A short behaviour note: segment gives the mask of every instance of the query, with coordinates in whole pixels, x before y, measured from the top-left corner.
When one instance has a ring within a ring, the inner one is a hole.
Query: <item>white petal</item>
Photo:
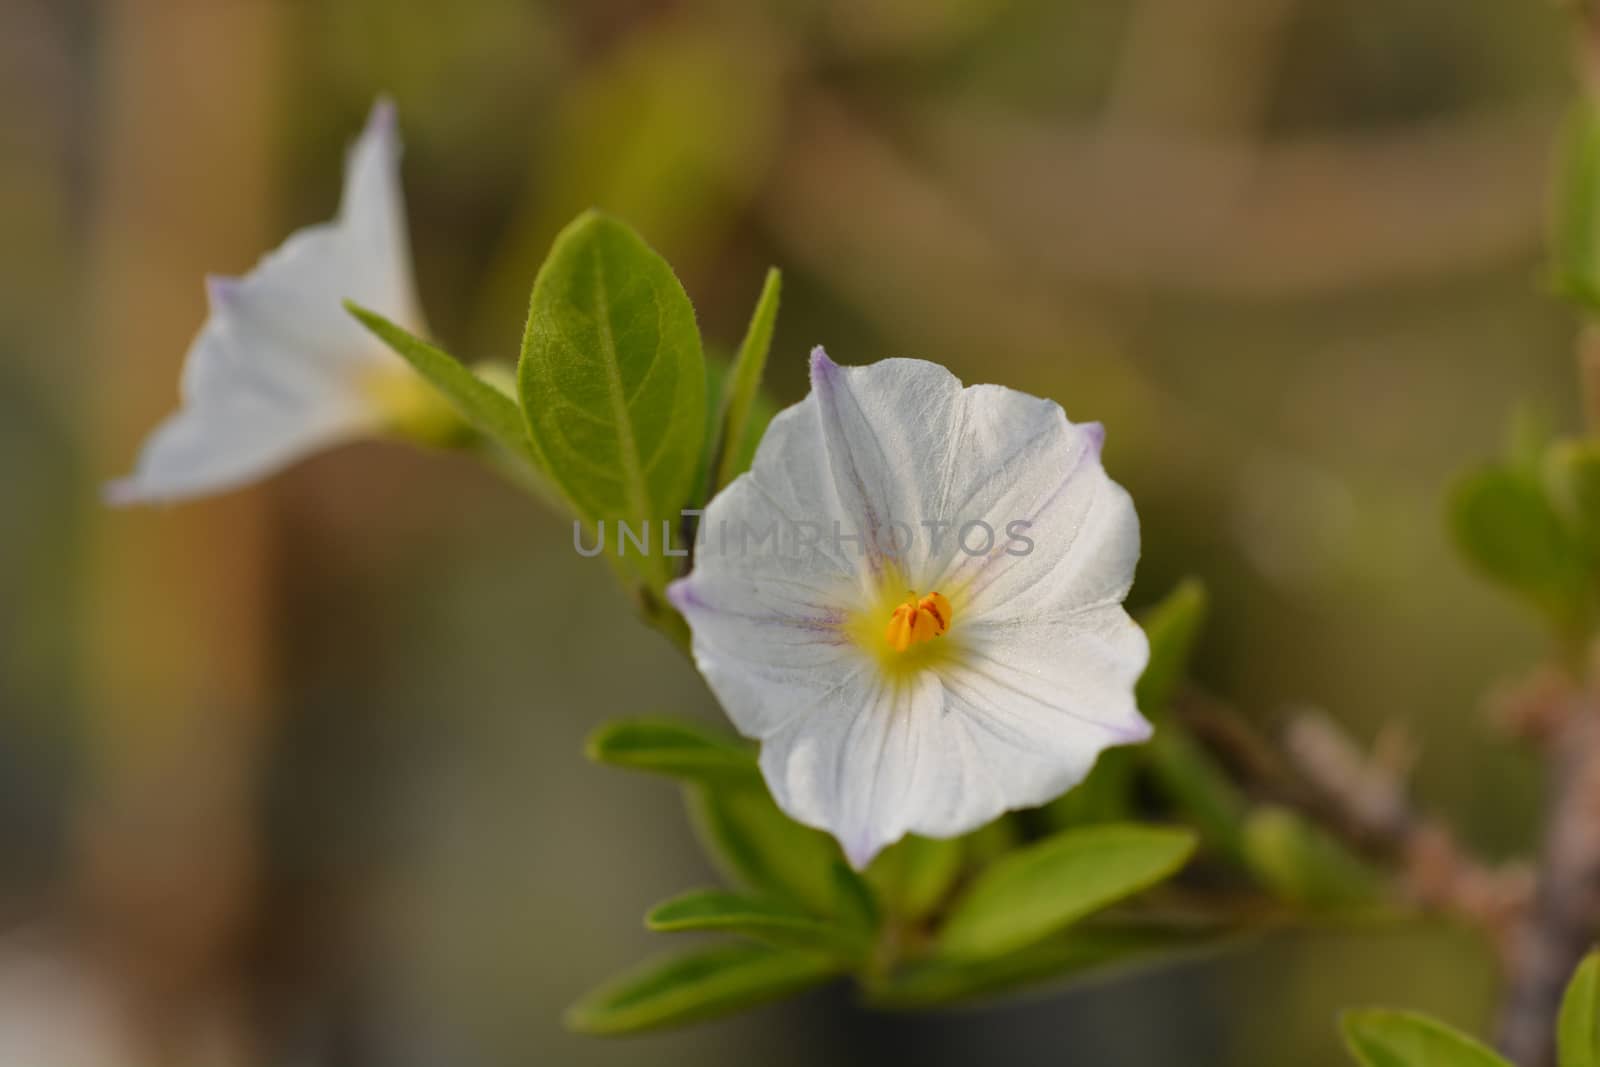
[[[771,421],[751,471],[741,476],[715,498],[703,517],[694,573],[670,586],[668,595],[693,626],[695,659],[742,734],[762,739],[818,698],[807,691],[852,668],[856,650],[838,629],[848,611],[866,595],[857,573],[858,562],[832,548],[830,539],[821,539],[814,550],[794,551],[792,536],[799,522],[830,523],[840,514],[816,442],[815,407],[802,403],[780,413]]]
[[[1036,463],[1015,479],[1001,498],[988,502],[990,523],[1000,534],[991,552],[974,556],[960,550],[945,563],[943,573],[929,584],[959,599],[966,614],[986,618],[1029,618],[1061,608],[1122,602],[1131,587],[1139,554],[1138,516],[1128,493],[1110,479],[1099,462],[1099,424],[1076,425],[1071,443],[1053,449],[1048,461]],[[1028,545],[1014,545],[1017,555],[1003,541],[1005,527],[1020,518],[1027,522]]]
[[[860,669],[845,677],[839,689],[763,741],[760,760],[763,773],[779,806],[799,822],[828,830],[837,837],[852,865],[863,868],[878,851],[910,832],[949,837],[977,825],[1003,810],[1003,799],[967,736],[946,719],[944,690],[937,676],[927,672],[897,685],[885,683],[870,670]]]
[[[921,533],[923,520],[942,518],[929,512],[929,487],[937,483],[937,475],[951,467],[956,442],[950,431],[961,403],[961,382],[942,367],[925,361],[904,359],[886,360],[868,367],[840,367],[819,347],[812,352],[811,373],[812,392],[804,403],[815,405],[821,436],[821,457],[831,478],[841,511],[865,540],[864,551],[869,570],[879,575],[905,538],[892,528],[897,522],[914,537]]]
[[[132,476],[107,488],[108,499],[120,503],[178,499],[235,487],[270,473],[315,450],[374,430],[382,418],[371,399],[370,376],[386,372],[404,372],[404,364],[344,312],[343,301],[350,298],[421,333],[422,324],[414,293],[398,168],[400,151],[392,106],[381,100],[349,154],[339,216],[334,222],[299,230],[243,278],[209,280],[210,314],[187,355],[181,382],[182,407],[151,436]]]
[[[343,412],[331,406],[285,405],[245,393],[236,397],[184,408],[167,419],[146,439],[135,474],[106,485],[104,495],[108,504],[123,505],[176,500],[241,487],[315,452],[358,436],[369,427],[366,411]]]
[[[860,542],[837,542],[833,537],[836,523],[846,535],[855,529],[855,520],[840,503],[825,451],[817,446],[820,430],[816,404],[808,399],[775,415],[764,435],[750,469],[708,505],[701,530],[710,550],[698,554],[710,571],[728,567],[758,578],[767,566],[805,571],[816,569],[860,584],[864,549]],[[740,551],[738,537],[757,538],[776,522],[780,536],[788,537],[789,552]],[[803,535],[807,548],[799,544]]]
[[[1134,705],[1133,686],[1148,656],[1144,633],[1115,605],[1018,628],[978,626],[967,631],[967,651],[952,663],[896,685],[883,680],[867,661],[842,657],[837,673],[799,667],[782,685],[791,706],[780,727],[764,736],[760,764],[779,807],[801,822],[833,832],[857,868],[907,833],[949,838],[979,827],[1009,810],[1043,804],[1080,782],[1106,747],[1146,740],[1151,730]],[[754,694],[771,699],[770,689]]]
[[[1080,781],[1104,747],[1141,742],[1149,738],[1152,728],[1138,711],[1132,690],[1149,657],[1145,635],[1116,602],[1022,621],[969,620],[960,635],[964,652],[938,671],[947,693],[946,711],[962,719],[989,764],[1006,768],[1006,807],[1033,807],[1049,801]]]
[[[843,510],[863,529],[882,531],[867,544],[893,546],[905,533],[884,530],[890,522],[903,522],[915,537],[912,549],[898,556],[910,584],[917,589],[941,589],[981,577],[983,587],[995,582],[1003,572],[1012,576],[995,591],[1003,597],[1029,586],[1038,574],[1052,571],[1068,551],[1101,486],[1110,484],[1098,462],[1103,430],[1097,423],[1071,424],[1056,403],[991,384],[966,388],[942,366],[918,360],[885,360],[865,367],[839,367],[818,347],[812,358],[813,399],[818,406],[822,440]],[[1006,529],[1015,521],[1017,533],[1033,540],[1033,550],[1020,557],[1027,544],[1010,538]],[[1137,528],[1129,540],[1137,556]]]

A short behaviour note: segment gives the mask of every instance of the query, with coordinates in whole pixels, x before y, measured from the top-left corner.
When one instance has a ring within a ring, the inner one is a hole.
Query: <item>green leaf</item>
[[[710,855],[729,879],[756,891],[793,901],[822,916],[838,915],[841,903],[833,865],[843,860],[837,843],[828,835],[795,822],[779,810],[762,783],[747,786],[705,783],[686,788],[692,819]]]
[[[1166,878],[1180,868],[1194,850],[1194,835],[1186,830],[1144,827],[1130,824],[1112,824],[1065,831],[1002,857],[986,869],[953,907],[939,940],[942,953],[958,957],[991,957],[1005,954],[1047,937],[1077,919]]]
[[[774,332],[780,299],[781,273],[772,267],[766,275],[764,285],[724,390],[721,423],[715,444],[713,466],[714,475],[709,495],[713,495],[741,472],[747,453],[746,445],[751,429],[752,418]]]
[[[823,956],[755,944],[719,945],[647,963],[588,994],[568,1010],[565,1021],[571,1029],[588,1034],[620,1035],[679,1025],[741,1010],[818,984],[839,973],[839,964]]]
[[[493,385],[479,377],[448,353],[418,338],[391,321],[350,301],[345,301],[345,309],[416,370],[420,376],[443,395],[466,422],[519,458],[536,467],[541,465],[530,442],[522,415],[514,401]]]
[[[837,956],[848,961],[857,961],[863,956],[868,945],[863,929],[854,925],[847,926],[816,917],[791,902],[772,897],[746,894],[716,889],[690,891],[658,906],[646,916],[646,925],[652,930],[667,932],[714,930],[737,934],[770,944],[812,950]]]
[[[1579,965],[1567,987],[1560,1010],[1557,1028],[1558,1067],[1600,1067],[1600,951],[1591,951]]]
[[[1550,222],[1551,276],[1555,288],[1570,300],[1591,310],[1600,305],[1600,108],[1585,94],[1581,94],[1567,117],[1559,144],[1556,185],[1552,202],[1553,210]]]
[[[861,874],[841,858],[834,861],[830,870],[834,887],[834,904],[830,913],[842,922],[850,925],[865,936],[876,932],[882,919],[881,909],[872,887]]]
[[[1561,630],[1580,630],[1588,620],[1593,602],[1589,587],[1592,575],[1582,546],[1560,518],[1539,479],[1527,472],[1492,466],[1473,473],[1459,481],[1451,495],[1449,511],[1452,533],[1462,553],[1484,574],[1536,604]]]
[[[535,283],[518,372],[520,400],[530,435],[549,473],[584,518],[594,523],[646,523],[652,539],[660,535],[663,522],[677,528],[680,511],[691,495],[705,430],[706,391],[705,364],[691,303],[668,265],[622,222],[588,211],[560,233]],[[671,573],[673,562],[653,539],[654,551],[631,556],[633,569],[659,587]]]
[[[1476,1040],[1424,1015],[1384,1009],[1360,1009],[1345,1012],[1340,1021],[1347,1048],[1363,1067],[1513,1067],[1509,1062]]]
[[[960,875],[964,860],[963,838],[933,839],[909,835],[877,856],[866,871],[866,878],[882,897],[889,912],[898,918],[916,922],[935,912],[944,901]]]
[[[1150,646],[1149,662],[1135,687],[1139,709],[1154,722],[1163,717],[1172,703],[1183,680],[1207,610],[1207,596],[1203,583],[1191,577],[1183,581],[1163,600],[1141,618]]]
[[[1184,679],[1207,612],[1208,599],[1204,584],[1191,577],[1179,583],[1167,597],[1140,618],[1150,645],[1150,659],[1136,686],[1136,698],[1141,711],[1158,727],[1150,742],[1136,751],[1136,757],[1148,766],[1159,787],[1182,813],[1195,823],[1211,846],[1233,857],[1240,853],[1239,826],[1247,806],[1240,792],[1211,756],[1172,720],[1170,710]]]
[[[595,762],[695,781],[726,780],[758,782],[759,773],[753,748],[733,737],[708,731],[690,723],[668,718],[644,717],[606,724],[591,734],[586,744],[586,755]]]
[[[1383,897],[1383,883],[1376,873],[1331,836],[1294,812],[1277,806],[1262,806],[1249,814],[1242,829],[1244,861],[1263,884],[1281,898],[1304,905],[1332,908],[1351,907],[1375,903]]]
[[[727,393],[733,382],[733,368],[727,361],[717,358],[708,351],[706,361],[708,392],[706,438],[708,447],[697,468],[693,500],[702,505],[713,495],[713,464],[717,458],[711,454],[721,444],[722,411]],[[760,441],[778,408],[766,391],[758,390],[754,398],[738,452],[733,457],[734,476],[749,469]]]
[[[894,1009],[917,1009],[1005,993],[1026,985],[1049,981],[1080,981],[1227,947],[1240,939],[1237,931],[1181,925],[1167,927],[1147,925],[1075,926],[1062,935],[999,957],[979,959],[935,958],[911,964],[868,988],[867,995],[873,1006]]]
[[[1212,756],[1173,724],[1165,724],[1140,750],[1147,761],[1156,784],[1178,811],[1195,824],[1208,846],[1230,857],[1243,858],[1242,828],[1248,807],[1245,797]]]

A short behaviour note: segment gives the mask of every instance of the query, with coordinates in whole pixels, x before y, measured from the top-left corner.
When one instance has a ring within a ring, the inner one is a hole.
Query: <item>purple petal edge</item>
[[[1105,438],[1105,429],[1103,424],[1097,421],[1077,424],[1089,439],[1089,449],[1098,457],[1102,451]]]
[[[236,296],[242,284],[242,279],[230,276],[211,274],[205,276],[205,287],[209,303],[214,308],[221,308]]]
[[[704,603],[693,589],[688,578],[680,578],[668,584],[666,591],[666,596],[669,602],[682,613],[686,612],[689,608],[701,608],[706,607]]]
[[[810,353],[810,374],[814,390],[820,382],[830,383],[836,375],[840,368],[827,354],[822,345],[816,345]]]
[[[398,125],[397,107],[392,97],[383,93],[376,99],[372,108],[364,131],[366,135],[387,139],[393,139],[397,133]]]
[[[871,832],[864,831],[851,836],[849,840],[837,838],[849,864],[855,871],[864,871],[878,854],[904,837],[904,833],[894,839],[875,844]]]

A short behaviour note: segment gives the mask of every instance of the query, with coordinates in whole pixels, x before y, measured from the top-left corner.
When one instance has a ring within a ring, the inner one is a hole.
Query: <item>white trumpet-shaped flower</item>
[[[761,742],[760,768],[780,808],[800,822],[832,832],[857,867],[908,832],[946,838],[977,828],[1006,810],[1045,803],[1083,779],[1104,747],[1146,740],[1151,730],[1136,708],[1132,689],[1149,656],[1145,636],[1123,609],[1139,553],[1138,521],[1131,500],[1101,467],[1102,426],[1070,423],[1056,403],[990,384],[967,388],[937,364],[895,358],[864,367],[839,367],[819,348],[812,355],[810,396],[775,417],[749,470],[707,506],[693,572],[670,587],[670,597],[691,625],[695,661],[740,732]]]
[[[424,332],[414,287],[398,168],[400,151],[393,105],[380,100],[360,138],[350,147],[339,214],[332,222],[299,230],[242,278],[208,278],[209,315],[188,352],[181,380],[181,408],[152,432],[131,475],[106,487],[113,503],[139,503],[180,499],[233,488],[268,475],[315,451],[404,422],[429,403],[425,385],[403,362],[345,312],[343,300],[355,300],[417,333]]]

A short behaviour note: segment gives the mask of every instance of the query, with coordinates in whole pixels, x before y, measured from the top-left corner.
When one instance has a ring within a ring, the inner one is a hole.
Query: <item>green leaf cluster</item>
[[[1472,1037],[1424,1014],[1371,1007],[1347,1011],[1341,1019],[1341,1029],[1350,1054],[1363,1067],[1514,1067],[1508,1060]],[[1600,1067],[1600,952],[1591,952],[1580,964],[1567,987],[1556,1023],[1557,1067]]]
[[[1180,870],[1195,846],[1189,831],[1116,822],[1061,830],[1016,847],[1014,837],[989,829],[951,841],[909,837],[886,850],[862,873],[850,868],[832,837],[795,822],[778,809],[759,776],[753,747],[680,720],[643,718],[612,723],[596,732],[587,749],[602,763],[671,777],[679,783],[699,837],[728,885],[688,891],[651,909],[645,925],[662,933],[707,932],[735,936],[738,941],[690,950],[645,965],[584,997],[568,1014],[568,1024],[586,1033],[619,1034],[680,1024],[744,1008],[835,978],[851,977],[872,1004],[910,1008],[943,1003],[1047,978],[1080,973],[1215,939],[1217,931],[1167,925],[1125,902]]]

